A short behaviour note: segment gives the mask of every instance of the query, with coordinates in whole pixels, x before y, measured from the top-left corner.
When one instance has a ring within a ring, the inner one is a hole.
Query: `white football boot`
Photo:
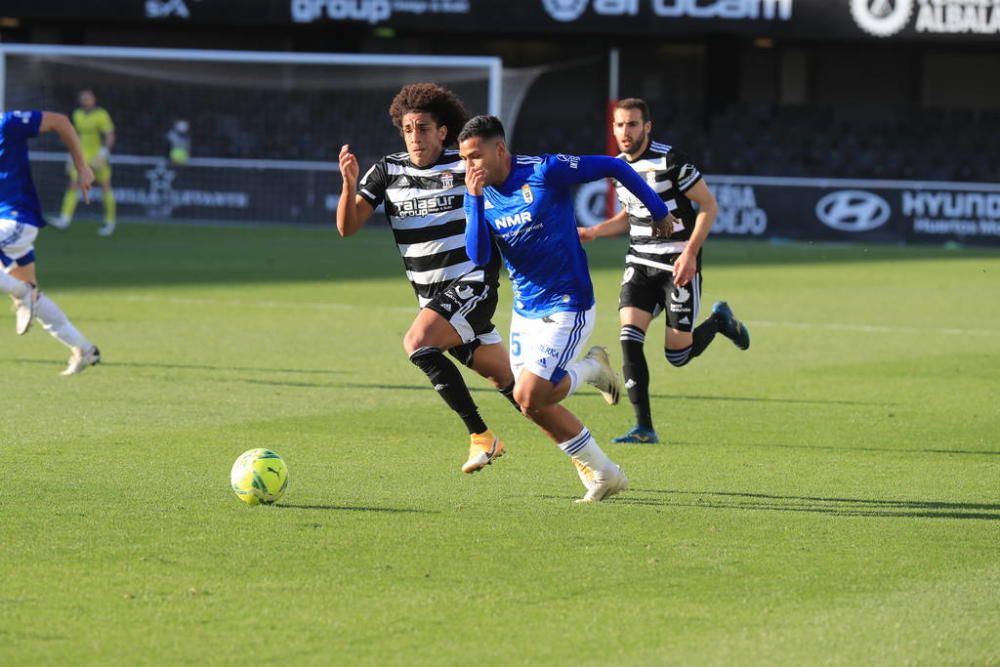
[[[55,229],[63,231],[68,229],[71,223],[69,219],[60,216],[49,220],[47,225]]]
[[[80,373],[90,366],[99,364],[101,360],[101,355],[99,349],[95,346],[91,346],[89,350],[85,350],[82,348],[73,348],[71,356],[66,369],[60,373],[64,376],[70,376]]]
[[[577,458],[572,458],[572,462],[577,470],[578,475],[582,483],[588,492],[596,482],[595,472],[589,467]]]
[[[599,375],[589,383],[598,389],[606,402],[610,405],[617,405],[620,399],[621,389],[621,382],[615,370],[611,367],[608,353],[605,347],[594,346],[585,355],[585,359],[592,359],[597,362],[600,367]]]
[[[27,333],[30,329],[35,317],[38,294],[37,286],[27,284],[29,290],[23,299],[14,299],[16,319],[16,332],[19,336]]]
[[[116,222],[105,221],[105,223],[99,228],[97,232],[98,236],[105,237],[110,237],[115,232],[116,226]]]
[[[590,503],[602,501],[627,489],[628,485],[628,478],[618,465],[614,465],[612,469],[595,474],[592,481],[588,486],[588,490],[584,497],[575,501],[577,503]]]

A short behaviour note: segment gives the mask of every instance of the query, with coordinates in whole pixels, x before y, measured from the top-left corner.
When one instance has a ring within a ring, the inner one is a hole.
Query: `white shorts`
[[[32,225],[7,219],[0,219],[0,261],[5,269],[15,264],[21,266],[29,264],[35,261],[34,244],[38,234],[38,228]]]
[[[588,311],[574,312],[558,312],[539,319],[529,319],[514,312],[511,320],[510,349],[511,368],[516,381],[522,371],[526,370],[555,384],[559,383],[566,374],[568,367],[585,347],[594,327],[596,316],[596,307],[591,307]]]

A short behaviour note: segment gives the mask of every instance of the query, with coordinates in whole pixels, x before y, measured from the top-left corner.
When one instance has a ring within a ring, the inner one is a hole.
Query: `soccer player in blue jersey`
[[[664,234],[670,217],[667,205],[626,163],[613,157],[548,155],[538,157],[516,156],[509,153],[501,120],[491,116],[479,116],[469,120],[459,136],[459,152],[466,165],[466,251],[478,267],[491,262],[495,244],[504,258],[513,287],[514,299],[510,338],[510,359],[515,378],[514,396],[524,415],[536,423],[572,460],[587,491],[581,502],[598,502],[627,488],[627,477],[603,452],[587,428],[560,402],[575,392],[583,381],[596,386],[610,404],[617,403],[621,388],[603,347],[592,347],[583,360],[574,361],[594,329],[595,301],[587,259],[577,234],[571,186],[608,177],[617,179],[650,208],[657,234]]]
[[[30,171],[27,140],[45,132],[55,131],[69,151],[77,172],[77,183],[85,199],[89,199],[89,191],[95,177],[84,157],[80,139],[68,118],[63,114],[35,111],[12,111],[0,115],[0,261],[5,269],[0,274],[0,290],[10,295],[14,301],[16,312],[16,331],[19,336],[27,332],[36,318],[50,334],[71,349],[71,357],[63,375],[73,375],[100,361],[100,351],[77,330],[58,306],[37,289],[34,243],[40,229],[46,225]]]

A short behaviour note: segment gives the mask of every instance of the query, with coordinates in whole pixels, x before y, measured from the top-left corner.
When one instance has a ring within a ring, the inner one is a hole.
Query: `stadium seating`
[[[817,177],[888,178],[982,181],[1000,181],[1000,112],[930,109],[902,109],[870,119],[838,116],[832,108],[814,107],[733,106],[703,121],[701,114],[676,113],[666,104],[653,104],[657,136],[684,148],[709,173]],[[139,83],[96,90],[102,103],[117,120],[118,152],[142,155],[167,154],[166,132],[177,117],[191,121],[194,156],[307,160],[334,160],[341,143],[351,141],[363,164],[402,148],[385,112],[393,91],[285,91],[169,86]],[[562,114],[551,113],[560,104],[548,86],[534,86],[521,109],[516,126],[516,150],[527,153],[562,151],[582,154],[603,152],[606,140],[603,105],[599,98],[581,103]],[[74,107],[75,89],[63,87],[47,91],[54,108],[69,111]],[[38,147],[56,148],[52,137]],[[233,112],[233,99],[239,100],[241,112]]]

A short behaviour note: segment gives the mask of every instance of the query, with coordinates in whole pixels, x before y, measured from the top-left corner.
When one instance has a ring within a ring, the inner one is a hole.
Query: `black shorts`
[[[425,307],[439,314],[449,322],[461,338],[464,344],[476,342],[480,344],[502,343],[502,339],[492,321],[498,302],[498,286],[479,282],[454,282],[434,297]]]
[[[702,279],[700,266],[690,283],[684,287],[676,287],[673,283],[673,272],[648,266],[628,264],[625,269],[619,299],[619,308],[632,307],[649,312],[655,317],[661,312],[666,312],[667,327],[684,332],[691,332],[696,324],[700,309]],[[665,257],[666,263],[673,264],[676,256]]]

